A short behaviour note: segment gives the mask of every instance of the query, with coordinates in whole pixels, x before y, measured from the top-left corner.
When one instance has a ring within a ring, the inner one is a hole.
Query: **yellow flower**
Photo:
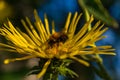
[[[39,78],[44,75],[53,58],[61,59],[65,59],[69,58],[70,59],[75,60],[87,66],[89,66],[89,63],[75,56],[82,56],[98,54],[115,55],[114,50],[114,49],[110,48],[112,47],[107,45],[105,46],[95,46],[94,43],[101,39],[105,37],[106,36],[100,36],[109,28],[104,28],[103,30],[103,25],[100,25],[100,21],[99,21],[94,25],[90,31],[88,31],[88,26],[92,23],[93,19],[93,16],[91,16],[89,21],[85,23],[81,29],[76,33],[75,33],[78,22],[81,17],[82,14],[75,13],[72,19],[71,18],[72,14],[70,13],[69,12],[68,17],[65,26],[63,30],[59,32],[56,32],[54,22],[52,24],[52,29],[50,32],[49,23],[47,17],[45,16],[44,20],[44,24],[43,24],[36,11],[34,11],[35,19],[35,24],[33,25],[28,18],[29,17],[26,17],[26,21],[22,20],[21,20],[27,32],[27,33],[22,32],[19,28],[15,28],[9,20],[8,23],[9,24],[4,24],[4,27],[0,28],[0,34],[6,38],[9,42],[8,44],[0,43],[0,47],[1,45],[2,47],[0,50],[3,50],[13,52],[17,52],[20,54],[25,55],[23,54],[27,55],[27,56],[20,58],[11,59],[7,59],[3,62],[6,64],[8,64],[8,63],[20,60],[24,60],[37,57],[41,58],[45,58],[49,60],[44,64],[43,68],[39,74],[38,73],[38,78]]]

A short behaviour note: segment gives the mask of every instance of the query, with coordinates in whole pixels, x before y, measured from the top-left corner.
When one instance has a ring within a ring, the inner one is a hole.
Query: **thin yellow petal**
[[[36,38],[40,40],[40,37],[35,29],[30,21],[28,17],[26,17],[26,20],[29,25],[30,28],[33,34]]]
[[[55,24],[53,20],[52,23],[52,33],[53,35],[56,31],[55,30]]]
[[[0,46],[5,47],[11,48],[14,49],[16,48],[14,47],[13,46],[2,43],[0,43]]]
[[[38,30],[40,34],[41,38],[43,41],[44,43],[47,39],[47,35],[48,37],[47,31],[46,31],[44,26],[36,10],[34,10],[34,15],[36,22],[35,23],[36,27]]]
[[[49,24],[46,14],[45,16],[45,20],[44,18],[45,22],[46,31],[47,33],[49,38],[50,34]]]
[[[74,16],[71,23],[69,28],[69,32],[67,33],[72,33],[73,29],[74,26],[73,26],[77,17],[78,13],[79,12],[75,12]]]
[[[74,23],[70,26],[72,26],[72,33],[70,34],[70,38],[74,38],[73,37],[75,33],[75,32],[78,22],[80,19],[82,15],[83,14],[79,14],[76,18]]]
[[[9,59],[5,59],[4,62],[4,64],[9,64],[11,62],[17,61],[24,60],[36,57],[37,56],[30,55],[32,56],[27,56],[20,58]]]
[[[75,60],[88,67],[91,65],[86,61],[75,57],[69,57],[74,60]]]
[[[24,20],[21,20],[22,23],[28,33],[34,42],[34,43],[39,44],[41,44],[40,41],[37,41],[39,40],[35,38],[35,37],[30,30]]]
[[[44,65],[41,71],[37,76],[37,78],[41,78],[45,73],[51,61],[51,59],[49,59]]]
[[[86,22],[80,31],[72,38],[74,39],[73,43],[77,42],[86,32],[88,28],[88,25],[91,24],[91,23],[94,19],[92,15],[90,19],[87,23]],[[89,32],[88,31],[88,33],[89,33]]]
[[[66,21],[65,28],[65,33],[67,33],[70,22],[72,13],[69,13]]]

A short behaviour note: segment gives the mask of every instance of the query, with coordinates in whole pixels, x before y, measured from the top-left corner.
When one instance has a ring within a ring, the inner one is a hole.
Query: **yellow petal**
[[[75,57],[69,57],[74,60],[75,60],[88,67],[91,65],[86,61]]]
[[[44,65],[41,71],[37,76],[37,78],[41,78],[45,73],[51,61],[51,59],[49,59]]]
[[[10,59],[6,59],[4,60],[4,64],[9,64],[11,62],[17,61],[24,60],[36,57],[37,56],[34,56],[30,55],[32,56],[27,56],[19,58]]]

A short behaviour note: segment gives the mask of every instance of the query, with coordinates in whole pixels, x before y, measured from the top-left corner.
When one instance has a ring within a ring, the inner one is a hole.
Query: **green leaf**
[[[107,24],[116,28],[118,27],[118,23],[112,18],[106,9],[105,9],[100,0],[78,0],[79,4],[82,8],[84,11],[86,9],[89,13],[94,15],[94,17],[102,21]]]
[[[59,71],[60,75],[67,76],[67,74],[71,76],[72,78],[76,77],[80,76],[79,75],[70,69],[64,66],[60,66],[59,68],[58,66],[58,73]]]

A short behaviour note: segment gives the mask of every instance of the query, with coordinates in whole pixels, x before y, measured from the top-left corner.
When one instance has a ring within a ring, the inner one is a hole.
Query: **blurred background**
[[[37,9],[38,12],[41,19],[44,20],[44,13],[46,13],[50,23],[53,19],[55,22],[55,26],[57,27],[57,31],[59,31],[64,26],[68,12],[76,13],[74,12],[78,11],[79,13],[82,12],[83,12],[77,1],[77,0],[37,0],[0,0],[0,25],[2,28],[3,23],[7,21],[8,18],[15,26],[16,26],[22,29],[23,25],[22,27],[20,20],[27,16],[32,20],[34,21],[33,16],[33,10],[36,9]],[[103,58],[105,67],[113,79],[114,80],[120,80],[120,40],[120,27],[117,28],[117,29],[111,26],[109,26],[109,30],[103,35],[106,35],[108,37],[98,42],[97,44],[108,45],[112,45],[116,50],[116,56],[102,56]],[[6,58],[10,58],[20,56],[22,55],[12,53],[4,52],[0,52],[0,80],[24,80],[26,74],[29,70],[29,69],[35,65],[37,65],[37,59],[34,59],[30,60],[11,63],[7,65],[5,65],[3,64],[3,60]],[[101,0],[104,6],[112,17],[120,24],[120,0]],[[80,73],[80,78],[75,80],[101,80],[98,76],[93,74],[92,70],[84,67],[84,66],[77,64],[76,64],[73,66],[70,67],[72,68],[76,67],[76,69],[74,70],[78,71],[79,75]],[[34,80],[31,78],[34,78],[34,74],[33,76],[30,76],[30,79],[27,78],[26,80]],[[6,41],[2,38],[0,38],[1,43]],[[81,21],[83,25],[84,20],[81,20]],[[60,80],[62,80],[62,77],[60,77]],[[81,18],[84,19],[84,16]],[[79,68],[80,66],[82,68],[80,69]],[[79,29],[81,28],[79,27],[78,27]],[[108,26],[107,24],[106,26]]]

